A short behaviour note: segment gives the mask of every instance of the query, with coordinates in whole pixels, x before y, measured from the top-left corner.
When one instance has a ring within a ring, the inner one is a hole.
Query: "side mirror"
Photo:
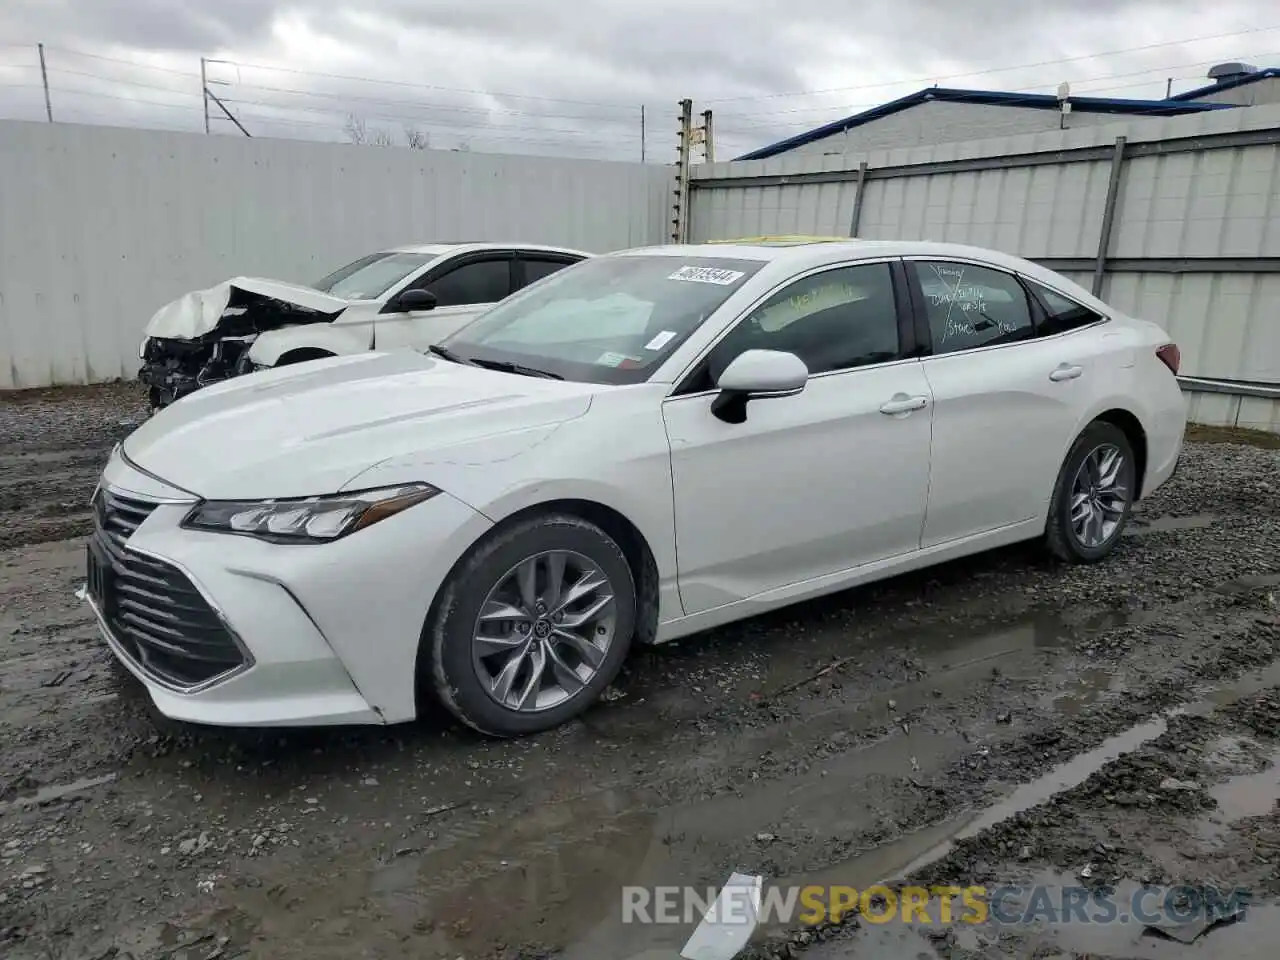
[[[809,376],[808,368],[800,358],[792,353],[771,350],[754,349],[745,351],[729,363],[716,382],[720,392],[712,404],[710,412],[727,423],[740,423],[746,420],[746,405],[749,400],[793,396],[803,391]]]
[[[426,311],[434,309],[438,302],[436,295],[427,289],[413,289],[405,291],[398,296],[396,304],[399,309],[407,312]]]

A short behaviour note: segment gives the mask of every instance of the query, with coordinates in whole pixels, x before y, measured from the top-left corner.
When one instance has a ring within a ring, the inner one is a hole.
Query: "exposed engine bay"
[[[160,409],[201,387],[255,370],[248,353],[260,333],[294,325],[332,322],[348,306],[345,302],[310,289],[269,281],[238,278],[208,290],[192,292],[162,308],[150,321],[140,355],[139,379],[149,387],[150,406]]]

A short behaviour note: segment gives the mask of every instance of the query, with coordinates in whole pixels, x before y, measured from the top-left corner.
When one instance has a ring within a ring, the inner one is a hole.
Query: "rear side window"
[[[466,262],[429,282],[426,287],[436,295],[439,307],[496,303],[510,294],[510,258]]]
[[[931,334],[933,354],[937,355],[1019,341],[1034,336],[1034,328],[1026,292],[1016,277],[1003,271],[962,263],[939,261],[912,262],[920,284]]]
[[[1047,335],[1066,332],[1099,322],[1104,319],[1100,314],[1027,278],[1026,283],[1040,303],[1045,313],[1045,319],[1041,333]]]
[[[564,261],[541,259],[531,259],[526,257],[520,259],[523,270],[523,285],[529,285],[542,279],[572,264]]]

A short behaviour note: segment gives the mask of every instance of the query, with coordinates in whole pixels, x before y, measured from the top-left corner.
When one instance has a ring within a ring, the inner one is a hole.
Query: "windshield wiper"
[[[557,380],[564,380],[563,376],[552,372],[533,367],[523,365],[512,362],[477,358],[471,362],[477,365],[497,371],[542,378]]]
[[[451,362],[463,365],[477,366],[474,361],[467,359],[444,347],[433,344],[428,347],[428,352]]]

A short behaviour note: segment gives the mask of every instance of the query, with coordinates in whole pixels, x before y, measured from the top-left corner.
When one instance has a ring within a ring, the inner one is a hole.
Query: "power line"
[[[211,80],[211,84],[225,85],[232,87],[310,97],[382,104],[396,106],[414,106],[420,104],[402,99],[390,99],[327,91],[310,91],[239,82],[231,83]],[[435,109],[472,113],[544,117],[562,119],[591,120],[616,120],[625,112],[627,119],[633,119],[636,106],[618,107],[618,113],[610,115],[596,114],[547,114],[501,108],[468,107],[448,105],[430,105]]]
[[[880,83],[762,95],[707,99],[700,101],[706,104],[753,101],[803,96],[811,96],[900,85],[929,84],[944,80],[954,80],[1025,69],[1032,69],[1125,54],[1166,47],[1246,35],[1280,29],[1280,25],[1271,25],[1212,35],[1205,35],[1104,52],[1058,59],[947,75],[897,79]]]
[[[141,62],[80,51],[68,48],[46,45],[46,51],[55,51],[76,56],[125,65],[135,68],[162,72],[182,77],[197,83],[199,74]]]
[[[595,132],[582,128],[568,128],[539,125],[532,126],[512,124],[471,124],[461,123],[450,118],[435,118],[418,115],[383,113],[360,114],[366,118],[425,124],[443,124],[456,127],[480,129],[531,129],[539,132],[573,134],[586,134],[594,136]],[[339,108],[328,108],[299,105],[286,105],[256,100],[224,97],[225,103],[256,106],[296,113],[307,113],[346,116],[350,111]],[[638,139],[638,134],[610,134],[615,138],[620,137]]]
[[[503,115],[553,119],[622,121],[623,115],[606,116],[601,114],[547,114],[501,108],[490,109],[449,105],[419,104],[401,99],[373,98],[360,95],[323,91],[311,91],[251,84],[233,84],[217,81],[211,83],[262,91],[325,99],[379,103],[400,107],[422,106],[437,111],[457,112],[482,115]],[[137,80],[77,70],[52,65],[49,72],[99,80],[109,83],[160,91],[181,96],[200,98],[202,94],[193,90],[183,90],[168,86],[162,86]],[[634,105],[627,107],[626,121],[633,119]],[[311,109],[289,104],[280,104],[286,109]],[[185,78],[198,82],[198,76],[183,74]]]
[[[533,144],[563,147],[567,149],[579,150],[584,147],[599,149],[607,148],[607,144],[596,143],[584,144],[562,140],[547,140],[534,138],[501,136],[497,138],[470,135],[460,138],[470,141],[480,140],[498,143],[505,142]],[[240,111],[243,117],[267,124],[278,124],[326,129],[333,132],[341,132],[340,126],[319,121],[300,120],[261,114],[248,111]]]
[[[488,96],[498,98],[525,99],[537,101],[620,108],[634,109],[635,104],[624,104],[596,101],[560,98],[484,90],[472,88],[459,88],[404,81],[388,80],[303,70],[299,69],[247,63],[231,60],[208,59],[208,63],[230,65],[245,69],[263,70],[281,72],[304,76],[320,77],[354,82],[373,83],[401,87]]]
[[[457,130],[479,131],[479,135],[469,134],[465,139],[496,143],[517,143],[548,146],[559,146],[575,150],[586,148],[606,148],[608,144],[588,143],[566,139],[569,135],[594,136],[589,130],[572,131],[541,128],[506,128],[496,125],[460,125],[444,121],[448,126],[427,132],[439,133]],[[55,91],[59,96],[68,95],[188,111],[197,115],[201,109],[193,104],[178,104],[137,97],[125,97],[98,91],[91,91],[72,88],[60,88]],[[341,131],[341,124],[315,120],[302,120],[243,110],[242,117],[263,123],[326,129],[336,133]],[[506,135],[505,129],[534,132],[544,131],[555,134],[561,139],[543,139]],[[279,105],[237,100],[225,100],[229,103],[280,109]],[[0,83],[0,88],[43,89],[39,84],[28,84]],[[611,140],[638,139],[634,136],[612,136]],[[419,118],[388,118],[416,120],[425,127],[430,125]],[[83,108],[72,106],[73,111],[83,112]]]
[[[121,96],[100,91],[91,91],[65,87],[57,87],[51,91],[60,97],[66,95],[93,97],[129,103],[134,103],[173,109],[200,110],[196,105],[171,103],[146,98]],[[41,85],[27,84],[16,84],[0,83],[0,87],[9,88],[42,89]]]
[[[160,86],[129,79],[112,77],[50,65],[48,69],[50,73],[70,75],[99,80],[110,83],[155,90],[181,96],[188,96],[198,98],[202,96],[198,91],[180,89],[170,86]],[[198,86],[198,77],[192,76],[193,82]]]

